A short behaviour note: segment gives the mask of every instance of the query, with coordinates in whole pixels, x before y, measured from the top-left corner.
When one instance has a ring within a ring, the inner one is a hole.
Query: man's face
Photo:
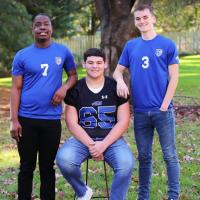
[[[47,41],[50,41],[51,40],[52,30],[52,25],[50,20],[49,17],[41,15],[38,15],[35,19],[33,23],[32,30],[33,36],[34,34],[35,41],[39,43],[43,43]]]
[[[85,63],[85,66],[84,67],[86,68],[87,74],[90,78],[95,78],[93,79],[99,78],[103,76],[104,76],[104,69],[106,68],[106,64],[102,57],[94,56],[90,56],[88,57],[87,58],[87,59]]]
[[[156,21],[156,19],[154,15],[148,10],[150,9],[143,9],[145,10],[138,11],[137,10],[134,14],[135,25],[139,30],[141,33],[145,33],[153,30],[154,29],[154,25]]]

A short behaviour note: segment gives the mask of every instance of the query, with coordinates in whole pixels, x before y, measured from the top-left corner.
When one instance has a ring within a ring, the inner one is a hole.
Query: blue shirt
[[[169,81],[168,66],[174,64],[178,64],[178,54],[176,46],[173,41],[160,35],[158,35],[151,40],[143,40],[141,37],[128,41],[125,46],[118,62],[119,64],[124,66],[128,68],[130,72],[131,76],[132,95],[134,111],[137,112],[146,112],[159,109],[162,103],[165,96]],[[172,107],[172,103],[170,103],[169,107]]]
[[[64,46],[53,42],[46,48],[39,48],[33,44],[19,51],[16,55],[13,62],[12,67],[12,76],[23,76],[23,84],[18,115],[24,117],[42,119],[60,119],[61,114],[62,110],[61,104],[57,106],[52,105],[51,101],[53,96],[55,92],[62,84],[62,76],[63,70],[68,71],[74,69],[75,65],[73,57],[69,50]]]

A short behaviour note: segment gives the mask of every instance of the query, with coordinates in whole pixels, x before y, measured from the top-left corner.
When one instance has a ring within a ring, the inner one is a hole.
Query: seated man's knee
[[[129,172],[133,171],[135,162],[134,160],[134,156],[132,156],[134,155],[130,156],[129,160],[128,158],[127,161],[125,164],[127,171],[131,171]]]
[[[131,156],[126,156],[121,162],[119,168],[122,174],[127,175],[125,174],[129,175],[131,174],[134,168],[134,159],[133,155],[129,155]]]
[[[61,171],[65,171],[65,173],[73,173],[73,172],[76,167],[76,165],[71,161],[70,156],[67,156],[69,155],[62,152],[63,151],[58,151],[57,155],[56,156],[56,163]]]

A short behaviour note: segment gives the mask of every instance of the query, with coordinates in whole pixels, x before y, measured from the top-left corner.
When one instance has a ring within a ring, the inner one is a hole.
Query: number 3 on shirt
[[[41,68],[43,69],[44,67],[44,70],[42,74],[43,76],[47,76],[48,66],[49,68],[48,64],[41,64]]]
[[[149,67],[149,57],[147,56],[143,56],[142,59],[143,63],[142,66],[145,70],[146,69]]]

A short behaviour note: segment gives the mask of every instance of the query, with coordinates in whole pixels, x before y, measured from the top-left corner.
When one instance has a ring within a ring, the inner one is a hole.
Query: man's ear
[[[86,65],[84,61],[82,59],[81,63],[83,68],[87,67],[84,65]]]
[[[105,69],[108,68],[108,64],[106,60],[104,66]]]
[[[157,16],[153,15],[153,20],[154,26],[156,23],[156,17]]]
[[[34,35],[33,27],[32,25],[30,32],[31,30],[31,34]]]

